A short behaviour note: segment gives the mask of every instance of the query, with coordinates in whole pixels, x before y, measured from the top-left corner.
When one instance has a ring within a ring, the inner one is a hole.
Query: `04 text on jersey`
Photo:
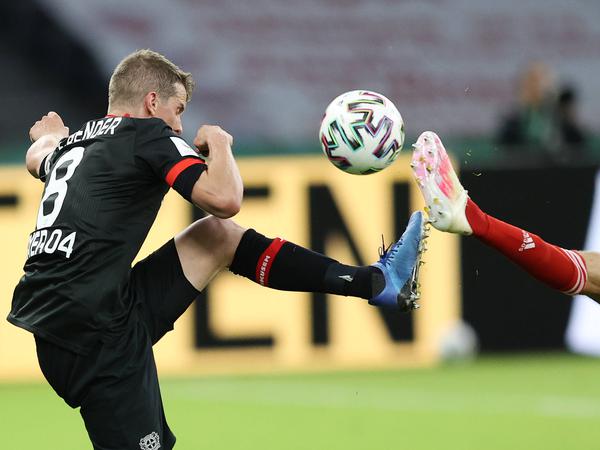
[[[64,253],[65,257],[69,258],[73,250],[76,237],[76,232],[66,233],[68,232],[63,233],[63,230],[56,228],[54,229],[45,229],[37,230],[30,234],[28,244],[27,258],[44,253],[49,254],[53,254],[56,252],[60,252]]]

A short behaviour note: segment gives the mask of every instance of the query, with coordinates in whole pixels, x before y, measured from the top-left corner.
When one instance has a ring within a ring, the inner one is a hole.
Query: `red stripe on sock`
[[[488,245],[496,249],[525,270],[531,275],[553,288],[571,295],[579,292],[584,288],[587,277],[585,263],[580,255],[573,251],[560,248],[545,241],[538,236],[509,224],[484,213],[470,198],[465,211],[467,218],[475,236]]]
[[[261,255],[258,261],[256,269],[256,282],[264,286],[268,286],[268,281],[271,268],[276,256],[280,250],[282,246],[286,241],[279,238],[275,238],[267,248]]]
[[[570,252],[566,250],[562,249],[565,253],[577,267],[577,276],[576,280],[573,285],[567,290],[563,291],[564,293],[569,295],[573,295],[581,291],[583,284],[583,279],[582,272],[580,267],[577,263],[574,256],[572,256]]]
[[[584,259],[577,252],[563,249],[565,253],[573,262],[576,265],[578,272],[577,280],[570,289],[562,291],[566,294],[571,295],[575,295],[581,292],[585,286],[587,279],[587,268]]]
[[[579,294],[585,287],[586,282],[587,284],[587,266],[585,261],[582,255],[576,251],[572,251],[572,252],[576,259],[580,267],[582,276],[582,280],[581,289],[579,289],[575,294]]]

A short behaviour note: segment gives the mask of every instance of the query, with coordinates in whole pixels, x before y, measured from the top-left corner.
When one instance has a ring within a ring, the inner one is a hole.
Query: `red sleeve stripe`
[[[201,160],[193,158],[187,158],[182,160],[177,163],[170,169],[165,178],[166,182],[171,188],[175,182],[177,178],[184,170],[193,165],[202,164]]]
[[[259,258],[258,263],[256,269],[256,282],[264,286],[269,286],[268,279],[269,281],[269,276],[272,265],[278,253],[283,245],[286,241],[279,238],[275,238],[268,247]]]

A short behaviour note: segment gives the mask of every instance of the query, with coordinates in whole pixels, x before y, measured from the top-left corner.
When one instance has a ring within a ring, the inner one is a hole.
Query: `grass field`
[[[497,449],[552,450],[592,449],[600,446],[600,360],[558,354],[482,358],[472,364],[452,365],[434,369],[369,372],[252,376],[208,377],[192,379],[166,379],[162,381],[163,395],[170,425],[178,437],[178,450],[205,449],[289,449],[343,450],[374,449],[441,450],[462,449],[493,450]],[[90,448],[79,414],[65,405],[45,384],[5,384],[0,386],[0,448],[14,450],[65,450]]]

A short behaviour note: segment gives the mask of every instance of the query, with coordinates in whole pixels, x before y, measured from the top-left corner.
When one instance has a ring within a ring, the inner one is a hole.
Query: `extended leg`
[[[424,132],[417,141],[411,165],[417,181],[425,200],[432,225],[439,230],[473,236],[502,253],[533,276],[553,288],[570,295],[583,293],[596,299],[600,292],[600,257],[596,254],[564,249],[546,242],[537,235],[511,225],[484,213],[469,197],[457,178],[441,141],[434,132]]]
[[[472,229],[472,234],[488,245],[496,249],[529,272],[533,276],[553,288],[569,295],[574,295],[583,291],[587,278],[586,262],[579,252],[564,249],[549,243],[538,236],[525,230],[518,228],[486,214],[469,198],[466,207],[466,217]]]
[[[365,298],[372,298],[374,285],[381,284],[381,271],[371,266],[361,267],[347,266],[325,256],[278,238],[270,239],[252,229],[244,229],[231,220],[224,220],[211,216],[194,223],[176,237],[175,242],[185,276],[197,290],[202,290],[214,276],[222,270],[230,267],[232,272],[250,279],[262,285],[282,290],[326,292]]]
[[[229,220],[208,217],[194,223],[175,238],[176,247],[185,276],[197,290],[202,290],[219,271],[229,267],[231,271],[262,285],[281,290],[330,293],[363,298],[378,306],[400,307],[400,309],[412,309],[417,298],[416,289],[418,270],[424,235],[424,223],[421,213],[415,213],[402,239],[392,245],[379,262],[373,265],[360,267],[345,265],[325,256],[279,238],[271,239],[251,229],[247,230]]]

